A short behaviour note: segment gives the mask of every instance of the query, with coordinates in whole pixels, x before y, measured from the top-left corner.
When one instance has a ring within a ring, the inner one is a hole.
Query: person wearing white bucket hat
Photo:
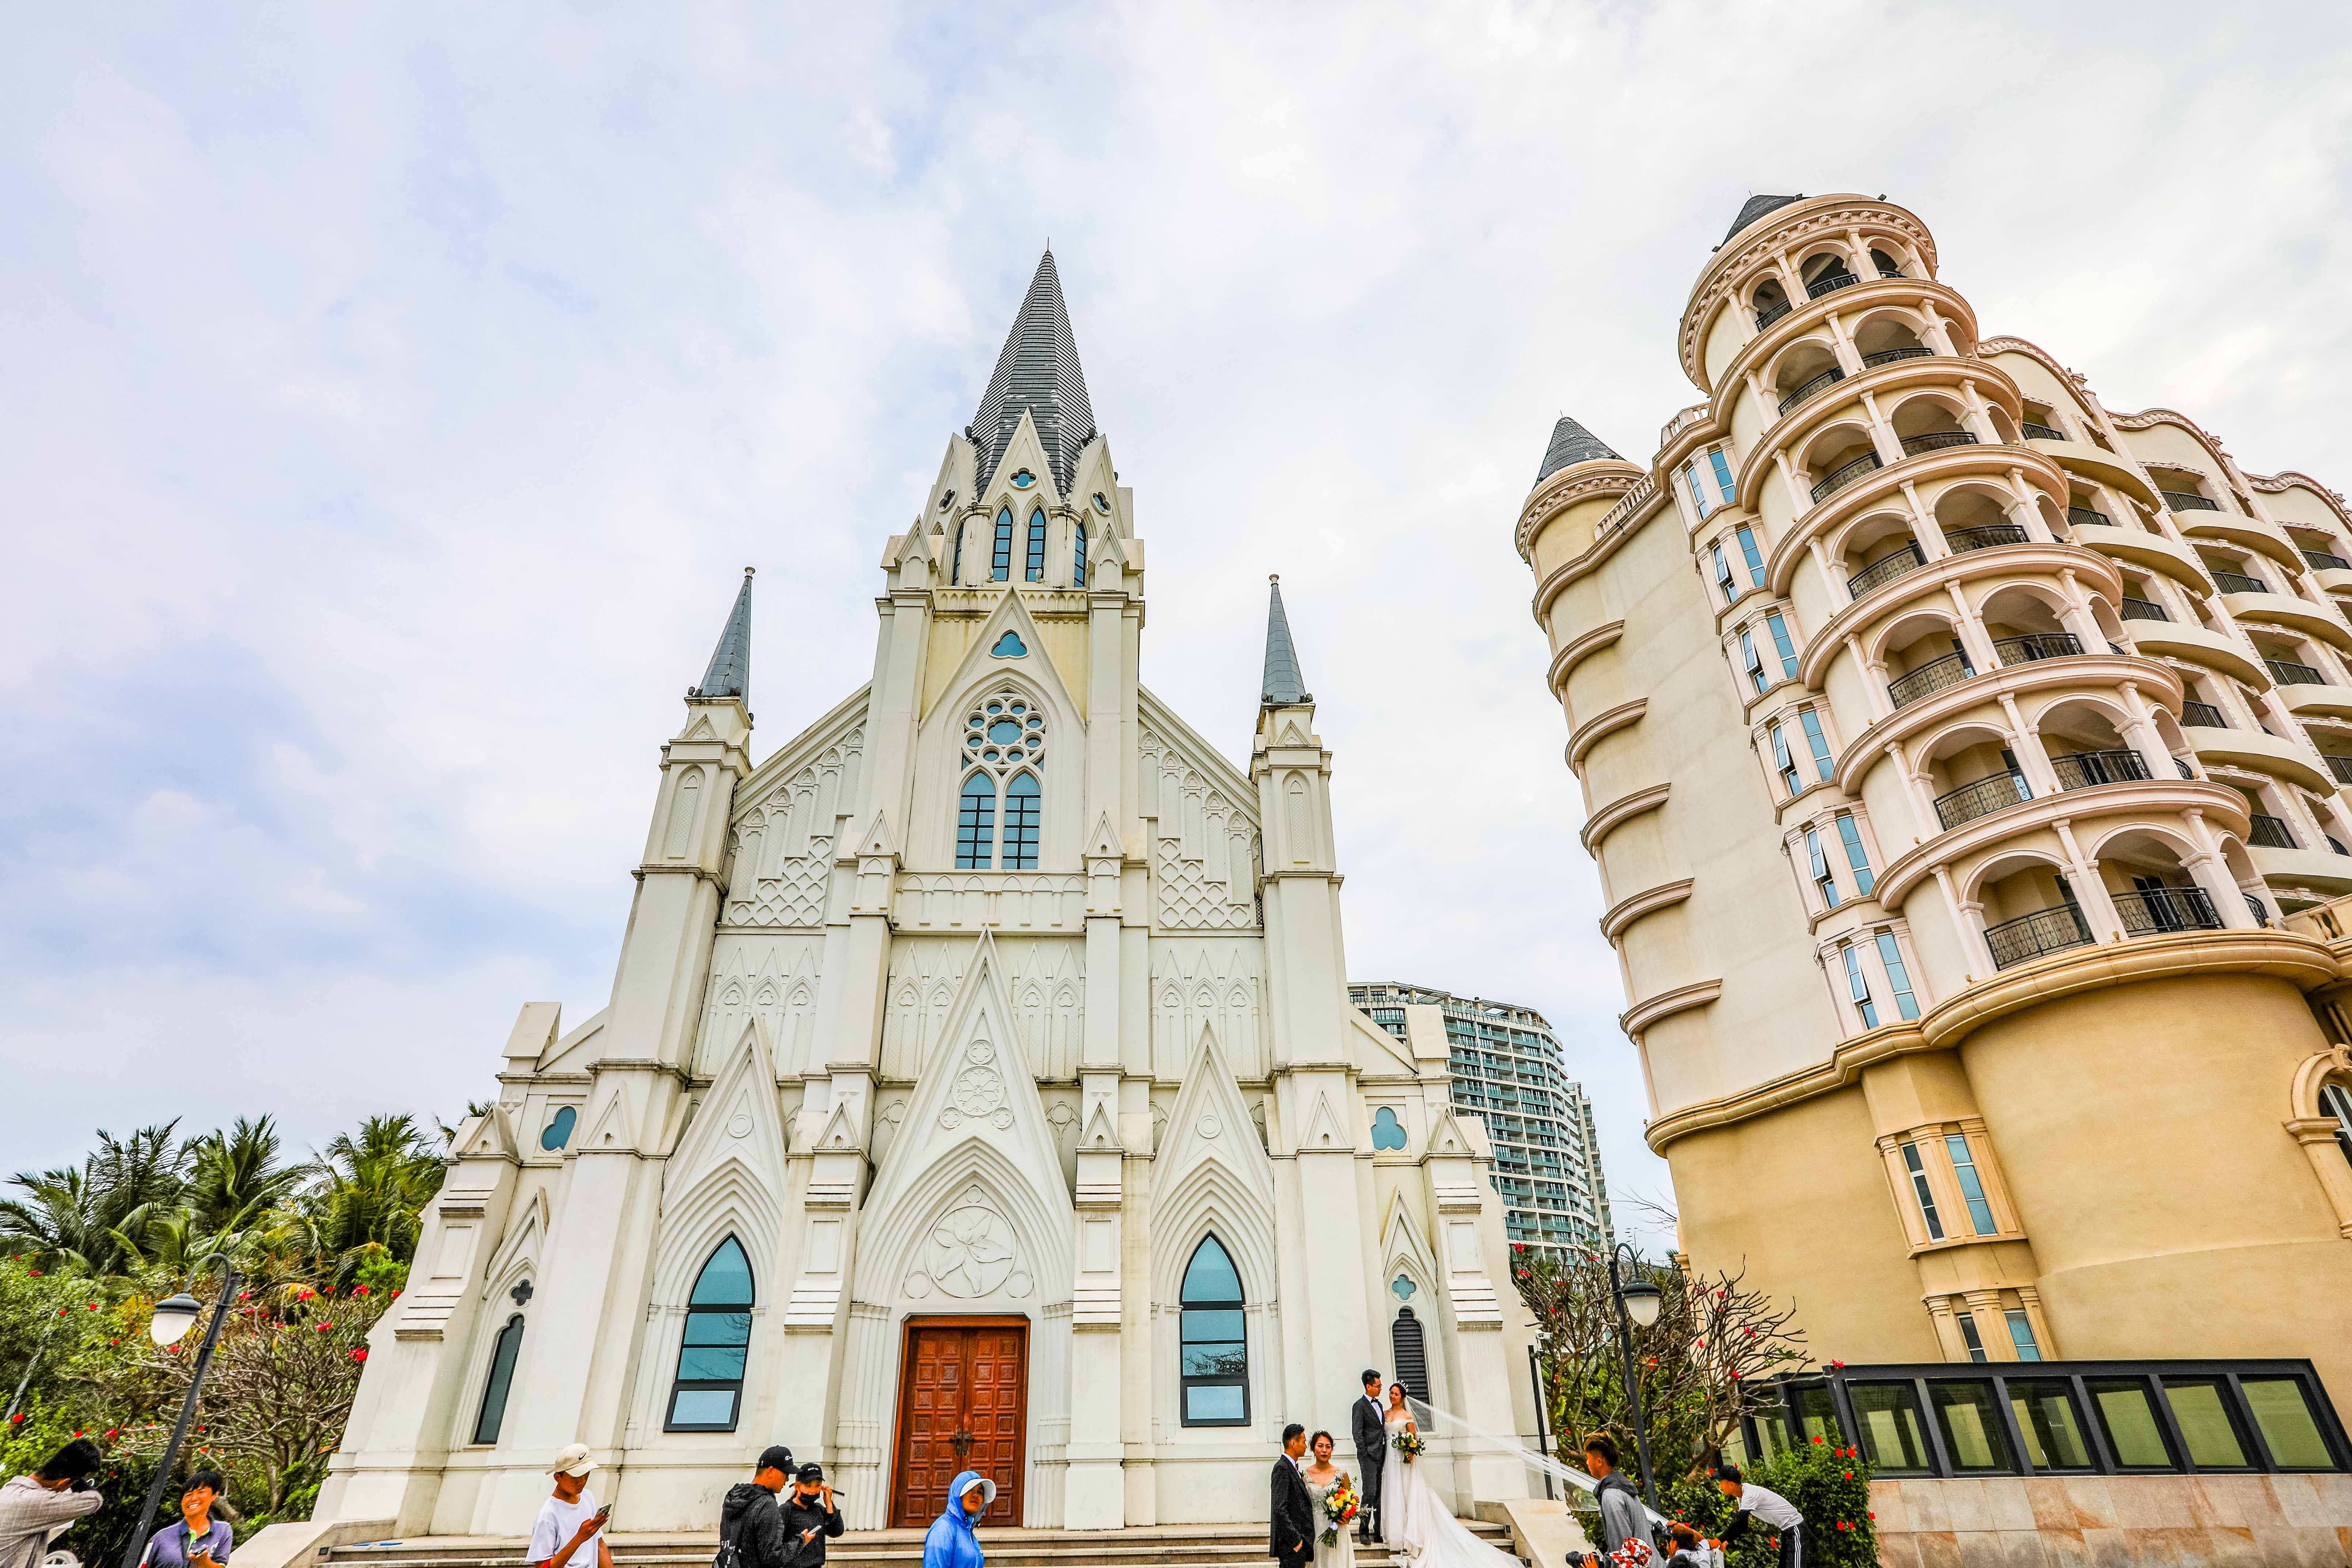
[[[954,1478],[941,1516],[929,1528],[924,1545],[922,1568],[984,1568],[984,1556],[974,1531],[979,1519],[995,1500],[996,1483],[974,1471],[965,1471]]]
[[[553,1494],[543,1503],[535,1521],[526,1561],[535,1568],[566,1568],[577,1559],[580,1568],[613,1568],[612,1553],[603,1533],[611,1510],[600,1507],[585,1479],[597,1466],[586,1443],[573,1443],[561,1451],[550,1468],[553,1479]],[[582,1555],[582,1549],[593,1542],[593,1556]]]

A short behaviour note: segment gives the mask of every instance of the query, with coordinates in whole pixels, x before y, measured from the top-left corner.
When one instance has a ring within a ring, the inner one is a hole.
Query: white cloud
[[[1617,1189],[1663,1194],[1611,954],[1510,529],[1552,416],[1565,407],[1632,456],[1693,392],[1671,342],[1685,288],[1749,188],[1886,192],[1924,216],[1987,327],[2038,338],[2120,407],[2179,405],[2252,465],[2346,477],[2347,95],[2347,17],[2318,7],[1656,5],[1078,8],[587,13],[411,7],[238,18],[215,10],[27,16],[0,67],[0,195],[15,233],[0,261],[0,449],[9,570],[0,575],[0,688],[10,789],[0,812],[5,1046],[22,1086],[0,1164],[72,1158],[95,1125],[278,1109],[302,1140],[379,1104],[449,1113],[482,1090],[516,1005],[552,994],[583,1016],[608,984],[656,757],[746,562],[761,565],[752,686],[764,751],[865,679],[876,563],[972,405],[1039,244],[1055,241],[1095,399],[1153,545],[1146,679],[1233,752],[1246,745],[1265,573],[1280,570],[1336,764],[1354,968],[1540,1006],[1596,1093]]]

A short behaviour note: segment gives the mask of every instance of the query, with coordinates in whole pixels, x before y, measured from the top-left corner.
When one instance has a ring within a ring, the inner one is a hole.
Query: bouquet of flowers
[[[1419,1434],[1408,1427],[1400,1430],[1392,1439],[1392,1444],[1402,1456],[1403,1463],[1410,1464],[1423,1451],[1425,1445]]]
[[[1339,1535],[1358,1515],[1361,1505],[1360,1494],[1344,1474],[1318,1494],[1319,1506],[1328,1522],[1319,1535],[1323,1544],[1337,1545]]]
[[[1635,1537],[1627,1539],[1616,1551],[1608,1554],[1618,1568],[1647,1568],[1654,1561],[1649,1542]]]

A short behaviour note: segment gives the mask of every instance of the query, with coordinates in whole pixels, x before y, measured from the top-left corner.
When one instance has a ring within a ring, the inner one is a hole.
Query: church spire
[[[739,593],[701,683],[688,693],[690,697],[701,700],[734,699],[748,701],[748,687],[751,605],[754,568],[746,566]]]
[[[1571,417],[1562,415],[1556,423],[1537,478],[1538,484],[1560,468],[1598,458],[1615,458],[1619,456]]]
[[[1313,700],[1304,688],[1303,676],[1292,641],[1276,576],[1269,576],[1270,595],[1262,687],[1262,706],[1276,707],[1302,705]]]
[[[1033,417],[1058,488],[1066,492],[1073,483],[1077,458],[1097,430],[1053,254],[1049,247],[1043,255],[967,434],[978,451],[977,489],[985,491],[1025,410]]]

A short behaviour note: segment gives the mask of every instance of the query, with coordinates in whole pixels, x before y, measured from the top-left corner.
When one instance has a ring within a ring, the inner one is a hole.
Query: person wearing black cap
[[[793,1561],[793,1568],[814,1568],[825,1561],[825,1539],[843,1535],[845,1526],[820,1465],[813,1462],[800,1466],[793,1490],[783,1498],[782,1508],[783,1529],[791,1548],[799,1554]]]
[[[794,1458],[788,1447],[771,1446],[760,1455],[752,1481],[733,1485],[723,1499],[720,1523],[721,1548],[719,1560],[723,1568],[793,1568],[798,1541],[787,1534],[777,1498],[794,1471]]]

